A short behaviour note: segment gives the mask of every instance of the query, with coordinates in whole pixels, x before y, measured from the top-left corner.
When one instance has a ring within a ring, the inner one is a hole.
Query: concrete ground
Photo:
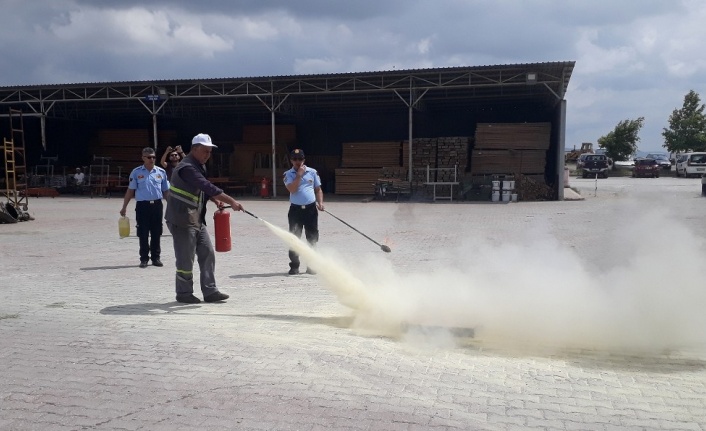
[[[426,321],[413,333],[409,326],[384,334],[362,323],[354,310],[340,302],[340,280],[326,279],[327,267],[318,275],[287,276],[287,246],[263,224],[242,213],[232,213],[233,251],[216,255],[219,288],[232,296],[225,304],[180,305],[174,301],[174,266],[170,235],[162,239],[164,267],[139,268],[136,237],[118,239],[117,221],[122,199],[75,197],[31,198],[29,211],[37,220],[0,226],[0,260],[2,264],[0,314],[0,430],[476,430],[706,430],[706,347],[698,333],[689,344],[634,350],[623,345],[603,346],[582,341],[578,336],[534,338],[531,331],[519,344],[493,343],[483,336],[483,328],[514,328],[519,332],[542,318],[522,291],[491,304],[517,311],[480,316],[492,307],[471,308],[478,303],[465,264],[483,272],[480,265],[496,246],[502,250],[494,276],[498,281],[517,274],[529,262],[533,267],[517,276],[517,290],[536,273],[561,275],[547,288],[568,289],[583,270],[567,269],[561,253],[572,255],[594,275],[629,259],[636,247],[611,241],[635,226],[642,216],[661,212],[684,228],[671,235],[669,222],[653,232],[654,248],[641,249],[647,263],[652,252],[693,247],[698,258],[703,255],[705,198],[700,197],[700,179],[663,178],[657,179],[608,178],[596,181],[571,178],[570,184],[585,199],[568,202],[469,203],[463,202],[408,203],[328,199],[326,208],[378,242],[391,246],[392,253],[383,253],[378,246],[326,214],[320,214],[321,254],[337,255],[342,269],[368,283],[376,264],[384,265],[379,279],[405,280],[413,297],[420,279],[429,290],[426,295],[445,297],[460,320],[450,319],[434,301],[416,303]],[[248,210],[279,227],[285,227],[288,203],[284,199],[262,200],[248,197],[242,201]],[[512,254],[513,247],[540,233],[556,240],[545,248]],[[441,326],[467,318],[479,324],[442,329],[443,337],[429,336]],[[683,317],[666,303],[659,328]],[[678,291],[681,274],[659,286],[660,293]],[[599,332],[608,338],[626,331],[620,326]],[[558,319],[554,325],[572,330],[571,321]],[[649,264],[631,267],[630,271],[654,271]],[[627,246],[619,259],[611,251]],[[524,322],[512,322],[517,313],[523,313]],[[641,335],[663,341],[656,332]],[[127,212],[134,221],[134,201]],[[691,303],[704,299],[696,292]],[[692,245],[684,229],[697,240]]]

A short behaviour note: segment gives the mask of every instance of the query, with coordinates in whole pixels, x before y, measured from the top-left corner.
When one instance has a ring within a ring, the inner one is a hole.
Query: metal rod
[[[391,250],[389,246],[381,244],[371,238],[346,222],[328,211],[329,210],[324,210],[324,212],[326,212],[333,217],[344,224],[363,236],[380,247],[383,251],[388,253],[392,251]]]

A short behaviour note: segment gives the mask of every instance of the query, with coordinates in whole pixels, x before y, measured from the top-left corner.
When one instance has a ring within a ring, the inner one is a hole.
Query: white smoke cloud
[[[458,250],[428,250],[434,254],[444,254],[439,260],[449,263],[432,271],[397,271],[388,260],[369,256],[354,262],[344,259],[331,250],[313,250],[295,237],[275,227],[269,227],[300,253],[302,260],[316,270],[324,286],[334,292],[342,304],[352,308],[355,317],[352,327],[364,334],[376,334],[402,338],[415,344],[422,342],[435,346],[449,346],[457,334],[467,335],[475,333],[474,343],[530,348],[585,348],[618,351],[639,351],[660,352],[665,349],[691,347],[706,343],[706,314],[703,309],[706,293],[697,271],[706,259],[703,240],[662,212],[654,212],[630,223],[617,236],[618,248],[606,243],[606,253],[617,253],[611,267],[599,268],[581,259],[577,253],[548,234],[541,221],[535,223],[525,237],[511,243],[495,244],[477,241]],[[665,243],[679,244],[678,249],[656,246]]]

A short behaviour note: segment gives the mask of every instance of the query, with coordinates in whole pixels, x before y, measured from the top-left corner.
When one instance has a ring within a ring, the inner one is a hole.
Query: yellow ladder
[[[5,195],[9,202],[15,207],[27,211],[28,205],[28,193],[27,186],[28,178],[26,164],[24,137],[22,114],[20,110],[10,108],[9,113],[11,132],[11,139],[4,139],[3,145],[3,149],[5,164]]]

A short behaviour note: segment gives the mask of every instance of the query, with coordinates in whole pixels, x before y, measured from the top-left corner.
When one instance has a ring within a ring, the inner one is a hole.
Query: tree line
[[[662,146],[671,153],[697,151],[706,151],[706,124],[705,105],[701,103],[700,96],[692,89],[684,98],[682,109],[675,109],[669,117],[669,128],[663,128],[664,143]],[[606,135],[599,138],[597,142],[599,147],[606,150],[606,155],[614,160],[621,161],[626,160],[637,151],[637,144],[640,139],[638,135],[644,123],[644,116],[636,119],[620,121],[614,129]]]

